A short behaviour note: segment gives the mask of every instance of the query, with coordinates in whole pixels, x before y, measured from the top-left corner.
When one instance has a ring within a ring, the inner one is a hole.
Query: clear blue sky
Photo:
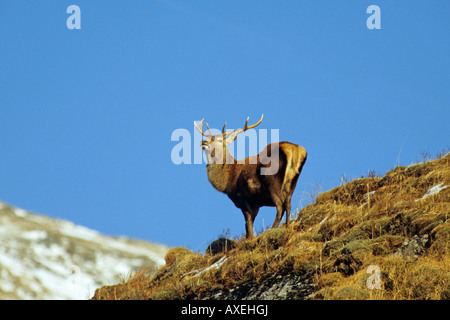
[[[25,209],[68,220],[108,234],[123,235],[201,251],[226,229],[232,236],[244,233],[244,220],[241,213],[226,196],[215,191],[208,181],[204,164],[176,165],[171,162],[171,150],[178,143],[170,140],[172,132],[179,127],[194,131],[193,121],[205,118],[211,127],[220,128],[226,120],[230,128],[242,127],[246,117],[255,121],[264,113],[263,129],[280,129],[280,138],[304,146],[309,155],[292,201],[293,208],[300,208],[310,201],[310,193],[319,186],[325,191],[340,184],[343,174],[349,179],[366,175],[369,169],[383,174],[399,163],[405,166],[420,160],[422,151],[435,154],[449,146],[450,56],[449,1],[314,0],[300,1],[139,0],[133,1],[46,1],[2,0],[0,4],[0,200]],[[68,30],[66,8],[73,3],[81,8],[81,30]],[[381,10],[381,30],[369,30],[366,25],[368,5],[377,4]],[[265,208],[257,216],[255,230],[273,223],[275,208]]]

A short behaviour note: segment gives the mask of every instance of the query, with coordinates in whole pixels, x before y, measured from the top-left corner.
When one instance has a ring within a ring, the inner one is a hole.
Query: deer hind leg
[[[279,202],[280,203],[276,203],[276,206],[277,212],[275,220],[272,226],[272,228],[277,228],[279,225],[282,219],[285,209],[283,205],[283,203]]]
[[[272,228],[274,228],[278,227],[283,217],[284,212],[286,212],[286,227],[290,226],[289,225],[290,216],[291,206],[290,202],[288,202],[283,205],[277,206],[277,214],[273,225]]]
[[[287,201],[285,205],[286,215],[286,227],[290,226],[289,225],[290,216],[291,210],[291,206],[290,199],[287,199],[290,201]]]
[[[291,210],[291,199],[299,177],[299,175],[296,175],[292,181],[290,187],[290,189],[288,193],[284,203],[286,212],[286,227],[288,227],[289,223],[290,216]]]

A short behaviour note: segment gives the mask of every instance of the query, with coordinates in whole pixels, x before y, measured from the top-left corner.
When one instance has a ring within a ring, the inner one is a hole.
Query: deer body
[[[270,143],[260,154],[239,161],[234,158],[226,146],[235,140],[238,134],[261,123],[262,117],[260,121],[251,127],[247,126],[248,118],[244,128],[231,132],[225,132],[225,125],[221,134],[214,136],[209,135],[208,139],[202,140],[202,147],[205,151],[207,158],[207,171],[208,179],[215,189],[226,194],[232,200],[236,207],[240,208],[244,216],[246,224],[246,238],[253,238],[253,222],[258,213],[260,207],[267,206],[274,206],[278,209],[272,228],[277,228],[285,211],[286,213],[286,224],[288,226],[291,206],[291,200],[297,181],[307,157],[307,153],[303,147],[287,142]],[[263,170],[272,167],[278,168],[271,174],[264,174]],[[200,125],[199,131],[204,135]]]

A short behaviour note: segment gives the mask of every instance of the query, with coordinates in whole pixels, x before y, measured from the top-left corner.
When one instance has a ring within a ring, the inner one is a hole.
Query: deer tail
[[[306,151],[303,147],[291,144],[284,146],[283,151],[286,156],[286,169],[283,184],[283,191],[289,194],[291,188],[291,184],[294,179],[301,173],[302,169],[307,157]]]

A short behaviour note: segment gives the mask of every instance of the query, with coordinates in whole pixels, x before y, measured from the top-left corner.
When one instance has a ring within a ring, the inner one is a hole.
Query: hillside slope
[[[163,257],[169,248],[163,246],[130,239],[105,236],[95,231],[74,224],[68,221],[53,219],[45,216],[33,214],[0,202],[0,300],[13,299],[88,299],[97,287],[116,282],[134,272],[144,265],[149,272],[156,270],[164,261]]]
[[[250,241],[244,239],[236,240],[232,249],[214,255],[196,253],[182,247],[170,249],[165,258],[165,265],[150,277],[144,269],[117,285],[100,287],[92,299],[450,299],[450,153],[438,159],[406,167],[396,167],[381,177],[373,176],[357,179],[319,195],[314,203],[302,209],[293,223],[286,227],[266,231]]]

